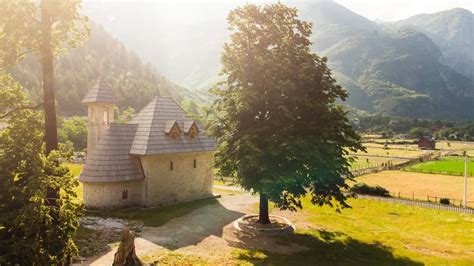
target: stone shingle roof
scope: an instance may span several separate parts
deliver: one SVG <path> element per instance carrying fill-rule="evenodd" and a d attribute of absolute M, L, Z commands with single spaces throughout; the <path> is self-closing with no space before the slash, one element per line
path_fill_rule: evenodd
<path fill-rule="evenodd" d="M 186 113 L 179 105 L 170 98 L 157 97 L 139 113 L 127 124 L 110 124 L 101 136 L 94 150 L 90 151 L 79 180 L 83 182 L 118 182 L 132 180 L 143 179 L 144 175 L 139 158 L 140 155 L 152 155 L 178 153 L 212 151 L 215 149 L 216 144 L 215 140 L 201 133 L 192 138 L 182 134 L 176 138 L 174 138 L 165 133 L 165 128 L 177 123 L 180 128 L 189 128 L 195 123 L 199 131 L 203 132 L 194 121 L 186 119 Z"/>
<path fill-rule="evenodd" d="M 87 95 L 83 98 L 82 103 L 110 103 L 117 104 L 119 103 L 119 99 L 114 95 L 109 85 L 103 78 L 99 78 L 99 79 L 96 85 L 89 91 Z"/>
<path fill-rule="evenodd" d="M 87 159 L 81 174 L 79 180 L 83 182 L 115 182 L 142 179 L 144 177 L 138 156 L 129 155 L 130 150 L 138 125 L 128 124 L 110 124 L 109 128 L 103 133 L 94 150 L 89 152 Z"/>
<path fill-rule="evenodd" d="M 190 119 L 186 119 L 186 112 L 175 102 L 171 98 L 161 97 L 157 97 L 149 104 L 133 119 L 128 123 L 133 124 L 138 124 L 138 128 L 130 151 L 131 154 L 140 155 L 151 155 L 177 153 L 209 151 L 213 151 L 216 146 L 215 140 L 201 133 L 192 138 L 182 134 L 177 138 L 173 138 L 165 133 L 167 122 L 176 120 L 178 126 L 182 129 L 189 125 Z M 199 132 L 203 131 L 198 126 Z"/>

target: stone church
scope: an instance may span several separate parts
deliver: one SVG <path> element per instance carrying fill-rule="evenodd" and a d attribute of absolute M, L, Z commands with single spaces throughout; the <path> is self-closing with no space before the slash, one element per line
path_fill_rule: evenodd
<path fill-rule="evenodd" d="M 88 108 L 88 136 L 87 143 L 88 155 L 82 172 L 79 179 L 83 184 L 84 201 L 87 208 L 113 208 L 129 206 L 154 206 L 192 200 L 212 196 L 213 173 L 210 165 L 216 144 L 215 140 L 205 135 L 199 124 L 187 118 L 187 114 L 173 99 L 165 97 L 156 97 L 147 105 L 127 124 L 120 124 L 114 123 L 114 108 L 119 102 L 106 81 L 99 79 L 98 83 L 88 93 L 82 101 Z"/>

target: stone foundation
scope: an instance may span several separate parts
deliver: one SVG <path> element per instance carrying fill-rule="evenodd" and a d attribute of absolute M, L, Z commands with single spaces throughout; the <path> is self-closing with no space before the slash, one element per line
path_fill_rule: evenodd
<path fill-rule="evenodd" d="M 107 209 L 136 206 L 142 206 L 142 193 L 144 185 L 144 180 L 138 180 L 134 181 L 130 181 L 109 183 L 83 183 L 83 189 L 84 201 L 87 208 L 96 209 Z"/>

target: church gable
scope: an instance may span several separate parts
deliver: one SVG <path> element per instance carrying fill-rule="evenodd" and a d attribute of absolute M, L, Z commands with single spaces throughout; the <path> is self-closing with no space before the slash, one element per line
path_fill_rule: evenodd
<path fill-rule="evenodd" d="M 165 129 L 164 131 L 166 134 L 174 139 L 178 138 L 181 134 L 181 130 L 176 120 L 172 120 L 170 121 L 166 121 L 165 125 Z"/>
<path fill-rule="evenodd" d="M 183 130 L 184 128 L 184 132 L 188 138 L 194 138 L 199 134 L 199 130 L 195 121 L 193 120 L 191 121 L 184 121 L 184 125 Z"/>

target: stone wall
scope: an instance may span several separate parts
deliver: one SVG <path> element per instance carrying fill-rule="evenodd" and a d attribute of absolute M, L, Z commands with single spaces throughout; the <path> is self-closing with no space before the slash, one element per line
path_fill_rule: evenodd
<path fill-rule="evenodd" d="M 143 198 L 144 180 L 134 180 L 136 181 L 131 181 L 107 183 L 83 183 L 83 197 L 87 207 L 93 209 L 102 209 L 135 206 L 142 206 Z M 123 200 L 123 194 L 126 190 L 127 198 Z"/>
<path fill-rule="evenodd" d="M 144 171 L 145 177 L 145 186 L 144 190 L 146 201 L 143 203 L 147 206 L 154 206 L 192 200 L 200 198 L 212 196 L 213 174 L 211 165 L 213 154 L 212 152 L 201 152 L 199 153 L 186 153 L 167 155 L 158 155 L 144 156 L 140 157 Z M 194 160 L 196 160 L 196 169 L 194 166 Z M 171 171 L 171 161 L 173 165 L 173 169 Z"/>

